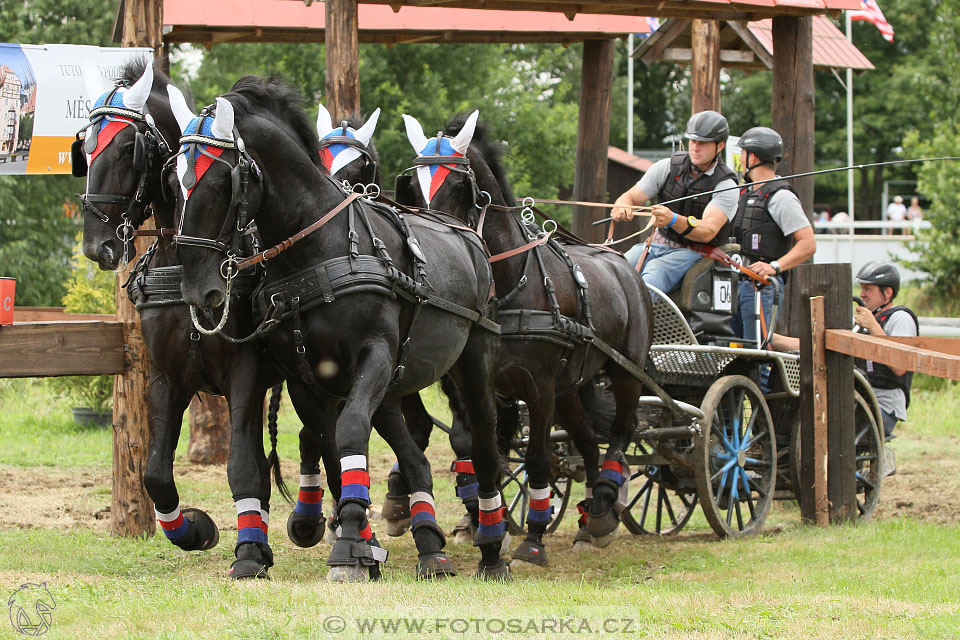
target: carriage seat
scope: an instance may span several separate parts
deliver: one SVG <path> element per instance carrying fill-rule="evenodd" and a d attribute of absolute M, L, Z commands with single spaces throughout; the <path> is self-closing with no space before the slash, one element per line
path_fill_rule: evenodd
<path fill-rule="evenodd" d="M 668 295 L 687 319 L 693 332 L 701 343 L 711 343 L 724 342 L 735 337 L 730 326 L 730 319 L 737 309 L 738 275 L 733 269 L 705 256 L 687 271 L 679 288 Z M 718 247 L 727 254 L 740 252 L 740 244 L 728 243 Z"/>

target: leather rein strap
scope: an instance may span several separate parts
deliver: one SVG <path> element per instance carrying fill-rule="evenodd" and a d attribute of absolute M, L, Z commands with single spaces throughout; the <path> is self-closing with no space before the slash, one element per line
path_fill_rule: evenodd
<path fill-rule="evenodd" d="M 239 271 L 274 258 L 297 242 L 324 225 L 362 195 L 358 192 L 353 192 L 333 209 L 321 218 L 302 230 L 273 247 L 240 261 L 236 266 Z"/>

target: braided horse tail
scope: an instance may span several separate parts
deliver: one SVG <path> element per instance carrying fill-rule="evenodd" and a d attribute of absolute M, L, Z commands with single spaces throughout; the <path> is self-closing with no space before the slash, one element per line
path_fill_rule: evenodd
<path fill-rule="evenodd" d="M 268 426 L 271 448 L 268 458 L 269 467 L 272 471 L 275 483 L 280 493 L 287 502 L 292 505 L 294 501 L 290 492 L 282 477 L 279 457 L 277 451 L 277 436 L 278 432 L 277 419 L 282 392 L 283 387 L 282 383 L 272 387 L 268 408 Z"/>

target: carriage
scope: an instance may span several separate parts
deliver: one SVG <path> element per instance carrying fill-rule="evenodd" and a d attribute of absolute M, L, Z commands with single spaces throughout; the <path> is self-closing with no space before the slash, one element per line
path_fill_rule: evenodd
<path fill-rule="evenodd" d="M 800 439 L 800 355 L 746 344 L 729 330 L 729 320 L 736 305 L 738 270 L 705 257 L 688 272 L 679 290 L 669 295 L 649 286 L 654 308 L 654 341 L 644 371 L 669 394 L 673 407 L 657 396 L 642 396 L 638 409 L 640 424 L 625 455 L 630 466 L 629 490 L 620 514 L 621 523 L 633 534 L 671 535 L 683 529 L 699 503 L 709 524 L 719 537 L 740 537 L 760 532 L 774 500 L 799 499 Z M 866 521 L 877 507 L 882 477 L 883 442 L 879 406 L 868 380 L 855 370 L 856 469 L 858 517 Z M 583 464 L 568 434 L 557 428 L 550 435 L 553 516 L 547 531 L 555 531 L 568 508 L 573 483 L 584 479 Z M 525 433 L 521 430 L 504 453 L 503 490 L 512 528 L 523 530 L 528 498 L 524 461 Z M 606 376 L 601 373 L 579 391 L 601 440 L 610 422 L 613 409 Z M 769 367 L 769 379 L 761 386 L 762 368 Z M 734 254 L 740 247 L 728 244 L 721 249 Z"/>

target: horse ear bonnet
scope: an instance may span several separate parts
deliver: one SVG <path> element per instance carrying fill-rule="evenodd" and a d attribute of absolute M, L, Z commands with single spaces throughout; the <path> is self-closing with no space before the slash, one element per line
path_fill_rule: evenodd
<path fill-rule="evenodd" d="M 84 177 L 88 174 L 88 169 L 86 157 L 84 150 L 85 141 L 78 137 L 71 145 L 71 153 L 72 175 L 75 177 Z"/>

